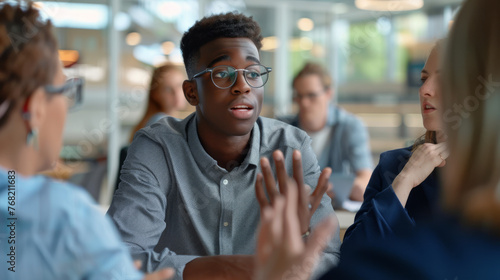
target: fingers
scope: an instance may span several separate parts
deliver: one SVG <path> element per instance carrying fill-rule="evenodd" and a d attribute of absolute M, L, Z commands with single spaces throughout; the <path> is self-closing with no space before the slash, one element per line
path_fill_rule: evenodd
<path fill-rule="evenodd" d="M 286 186 L 288 178 L 288 174 L 287 174 L 285 166 L 284 157 L 281 151 L 277 150 L 273 153 L 273 158 L 275 163 L 276 171 L 280 193 L 285 194 L 286 194 L 287 190 Z"/>
<path fill-rule="evenodd" d="M 334 187 L 332 183 L 330 183 L 329 182 L 328 187 L 326 192 L 329 197 L 333 200 L 335 196 L 334 189 Z"/>
<path fill-rule="evenodd" d="M 267 197 L 266 196 L 264 188 L 263 183 L 264 182 L 263 175 L 259 173 L 257 176 L 255 184 L 255 188 L 256 196 L 258 202 L 261 210 L 261 215 L 264 208 L 269 205 L 269 202 Z"/>
<path fill-rule="evenodd" d="M 449 155 L 446 142 L 442 142 L 437 144 L 427 143 L 421 145 L 417 149 L 412 155 L 410 159 L 414 165 L 419 166 L 423 164 L 432 164 L 434 167 L 444 165 L 444 162 Z"/>
<path fill-rule="evenodd" d="M 272 203 L 277 195 L 279 194 L 276 188 L 276 185 L 273 173 L 268 159 L 263 157 L 260 161 L 261 165 L 262 173 L 264 179 L 265 187 L 267 191 L 267 193 L 271 202 Z"/>
<path fill-rule="evenodd" d="M 286 195 L 286 200 L 284 218 L 283 225 L 284 231 L 285 241 L 288 245 L 291 255 L 300 254 L 303 250 L 304 245 L 302 239 L 300 235 L 301 229 L 300 222 L 297 214 L 298 208 L 298 189 L 294 180 L 289 177 L 287 186 L 288 188 Z"/>
<path fill-rule="evenodd" d="M 271 228 L 272 220 L 274 216 L 273 208 L 269 206 L 261 209 L 261 219 L 258 234 L 256 253 L 258 264 L 265 264 L 268 260 L 273 250 L 272 233 Z"/>
<path fill-rule="evenodd" d="M 151 274 L 149 274 L 144 277 L 144 280 L 162 280 L 169 279 L 173 277 L 175 273 L 175 270 L 171 268 L 164 268 L 166 269 L 162 269 Z"/>
<path fill-rule="evenodd" d="M 446 141 L 441 143 L 437 144 L 436 151 L 437 152 L 441 155 L 442 159 L 445 160 L 447 159 L 449 155 L 449 152 Z"/>
<path fill-rule="evenodd" d="M 283 235 L 283 224 L 284 214 L 286 202 L 285 197 L 284 197 L 280 195 L 276 197 L 273 207 L 274 211 L 273 219 L 272 220 L 270 230 L 271 228 L 271 241 L 273 245 L 273 247 L 277 247 L 278 246 L 282 243 Z"/>
<path fill-rule="evenodd" d="M 436 149 L 435 151 L 438 155 L 439 159 L 441 160 L 439 165 L 437 166 L 439 167 L 443 167 L 446 163 L 446 159 L 448 158 L 449 154 L 446 142 L 443 142 L 436 145 Z"/>
<path fill-rule="evenodd" d="M 295 149 L 292 156 L 293 164 L 293 177 L 298 187 L 298 198 L 299 208 L 302 209 L 308 209 L 310 201 L 309 197 L 310 191 L 305 186 L 303 176 L 303 171 L 301 155 L 300 151 L 296 150 Z"/>
<path fill-rule="evenodd" d="M 321 202 L 321 200 L 323 196 L 327 190 L 329 185 L 329 178 L 332 172 L 330 168 L 325 168 L 321 173 L 320 177 L 319 177 L 317 186 L 313 193 L 312 193 L 310 197 L 311 209 L 311 213 L 314 213 L 318 207 Z"/>
<path fill-rule="evenodd" d="M 135 268 L 138 270 L 140 270 L 140 269 L 142 266 L 142 261 L 140 260 L 135 260 L 133 263 Z"/>
<path fill-rule="evenodd" d="M 333 216 L 329 216 L 319 223 L 317 224 L 312 233 L 309 237 L 308 241 L 306 245 L 304 257 L 306 259 L 313 259 L 316 264 L 318 262 L 322 252 L 332 238 L 338 227 L 338 220 Z"/>

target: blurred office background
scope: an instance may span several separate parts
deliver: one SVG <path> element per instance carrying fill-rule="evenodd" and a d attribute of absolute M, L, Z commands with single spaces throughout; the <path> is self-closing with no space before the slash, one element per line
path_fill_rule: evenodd
<path fill-rule="evenodd" d="M 445 36 L 453 18 L 462 0 L 425 0 L 421 8 L 418 0 L 378 0 L 378 2 L 393 2 L 378 10 L 360 10 L 359 6 L 376 0 L 312 0 L 308 1 L 266 0 L 90 0 L 85 1 L 41 1 L 37 4 L 54 23 L 60 44 L 61 56 L 67 66 L 67 75 L 85 77 L 84 104 L 79 110 L 68 115 L 61 157 L 64 163 L 59 172 L 86 186 L 94 186 L 94 196 L 103 204 L 108 204 L 116 176 L 120 148 L 127 143 L 130 131 L 145 111 L 150 75 L 153 67 L 168 61 L 181 64 L 182 60 L 179 45 L 182 34 L 200 18 L 210 14 L 232 11 L 238 11 L 253 16 L 262 28 L 264 39 L 261 55 L 261 63 L 274 69 L 266 86 L 262 115 L 269 117 L 295 112 L 292 97 L 291 80 L 306 61 L 315 61 L 324 65 L 331 73 L 335 83 L 336 101 L 340 106 L 360 117 L 369 129 L 374 164 L 382 151 L 403 147 L 424 133 L 420 115 L 418 92 L 420 73 L 430 49 L 436 40 Z M 195 109 L 189 106 L 183 114 L 189 114 Z M 409 4 L 412 10 L 402 10 Z"/>

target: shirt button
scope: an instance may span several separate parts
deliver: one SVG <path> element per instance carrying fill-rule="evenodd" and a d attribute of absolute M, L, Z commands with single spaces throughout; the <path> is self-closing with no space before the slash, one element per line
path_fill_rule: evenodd
<path fill-rule="evenodd" d="M 224 185 L 227 185 L 228 184 L 228 180 L 226 179 L 224 179 L 223 182 Z"/>
<path fill-rule="evenodd" d="M 230 224 L 228 222 L 224 222 L 224 226 L 226 227 Z"/>

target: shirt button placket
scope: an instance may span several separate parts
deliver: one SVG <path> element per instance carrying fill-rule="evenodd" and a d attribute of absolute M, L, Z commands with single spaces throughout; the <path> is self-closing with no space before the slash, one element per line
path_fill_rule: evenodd
<path fill-rule="evenodd" d="M 230 199 L 232 196 L 232 191 L 229 187 L 229 180 L 225 178 L 222 180 L 221 199 L 223 210 L 221 234 L 222 239 L 220 243 L 221 245 L 221 254 L 232 254 L 232 245 L 230 244 L 231 236 L 231 226 L 230 222 L 232 218 L 232 208 Z"/>

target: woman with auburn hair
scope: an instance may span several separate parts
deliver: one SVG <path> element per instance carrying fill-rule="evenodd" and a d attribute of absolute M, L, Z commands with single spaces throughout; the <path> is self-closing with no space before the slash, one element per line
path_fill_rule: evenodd
<path fill-rule="evenodd" d="M 42 20 L 38 10 L 30 3 L 12 4 L 0 3 L 0 205 L 3 224 L 0 231 L 1 240 L 0 279 L 141 279 L 144 275 L 135 268 L 127 248 L 123 245 L 117 232 L 112 223 L 98 208 L 87 193 L 73 185 L 35 174 L 41 171 L 50 169 L 57 160 L 62 144 L 62 134 L 67 111 L 81 101 L 82 83 L 80 79 L 66 79 L 58 55 L 57 42 L 52 30 L 51 22 Z M 163 270 L 146 277 L 146 279 L 164 279 L 172 274 L 172 270 Z"/>
<path fill-rule="evenodd" d="M 321 279 L 500 279 L 498 264 L 500 252 L 500 131 L 497 124 L 500 119 L 500 40 L 499 25 L 500 1 L 480 0 L 466 0 L 458 14 L 446 45 L 442 67 L 443 103 L 443 124 L 448 137 L 450 156 L 442 173 L 442 214 L 429 224 L 417 226 L 414 231 L 373 244 L 361 242 L 342 252 L 340 264 Z M 296 226 L 298 222 L 293 210 L 296 200 L 290 199 L 296 191 L 295 182 L 289 178 L 287 198 L 264 210 L 257 251 L 258 279 L 278 279 L 311 266 L 317 258 L 312 252 L 320 250 L 324 239 L 334 227 L 330 221 L 323 224 L 307 243 L 303 244 Z M 304 273 L 293 279 L 308 279 Z M 284 226 L 291 230 L 283 231 Z"/>
<path fill-rule="evenodd" d="M 137 131 L 146 126 L 153 123 L 167 115 L 178 117 L 178 111 L 184 108 L 187 103 L 182 88 L 182 84 L 186 77 L 186 73 L 179 68 L 180 67 L 170 63 L 167 63 L 155 69 L 152 74 L 149 91 L 147 108 L 145 113 L 141 120 L 133 129 L 131 133 L 129 142 L 132 142 L 134 136 Z"/>

